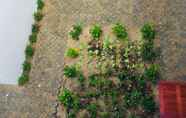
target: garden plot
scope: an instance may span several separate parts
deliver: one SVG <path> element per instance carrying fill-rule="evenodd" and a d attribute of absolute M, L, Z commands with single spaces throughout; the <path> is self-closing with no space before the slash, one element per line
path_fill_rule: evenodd
<path fill-rule="evenodd" d="M 153 25 L 149 24 L 145 24 L 141 29 L 141 35 L 142 39 L 137 40 L 133 40 L 128 37 L 130 37 L 125 26 L 120 23 L 117 23 L 109 26 L 104 26 L 96 25 L 85 28 L 80 24 L 75 24 L 70 32 L 70 36 L 67 42 L 67 49 L 65 55 L 65 60 L 64 75 L 61 92 L 58 97 L 65 109 L 66 117 L 75 118 L 111 118 L 138 117 L 147 118 L 151 117 L 158 112 L 158 107 L 156 104 L 154 97 L 155 97 L 154 90 L 156 84 L 159 78 L 159 67 L 156 61 L 158 55 L 154 46 L 155 32 Z"/>

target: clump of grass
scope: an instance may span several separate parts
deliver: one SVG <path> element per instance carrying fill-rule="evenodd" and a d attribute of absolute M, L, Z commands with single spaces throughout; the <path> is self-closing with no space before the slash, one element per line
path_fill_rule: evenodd
<path fill-rule="evenodd" d="M 24 74 L 20 77 L 19 76 L 18 83 L 20 86 L 21 86 L 28 82 L 29 80 L 29 76 Z"/>
<path fill-rule="evenodd" d="M 37 39 L 37 34 L 36 33 L 32 33 L 29 37 L 29 40 L 31 44 L 36 43 Z"/>
<path fill-rule="evenodd" d="M 66 66 L 64 69 L 64 74 L 65 76 L 70 78 L 77 77 L 78 73 L 78 72 L 77 68 L 73 65 L 71 66 Z"/>
<path fill-rule="evenodd" d="M 149 23 L 148 23 L 144 24 L 144 25 L 141 29 L 141 31 L 143 39 L 147 40 L 151 40 L 155 38 L 155 35 L 156 33 L 153 25 Z"/>
<path fill-rule="evenodd" d="M 87 109 L 90 113 L 90 117 L 92 118 L 96 118 L 97 116 L 97 105 L 92 103 L 93 104 L 89 104 L 87 107 Z"/>
<path fill-rule="evenodd" d="M 101 26 L 97 24 L 95 25 L 90 29 L 90 33 L 93 39 L 98 40 L 100 38 L 102 31 Z"/>
<path fill-rule="evenodd" d="M 82 32 L 82 25 L 80 24 L 75 24 L 77 25 L 73 25 L 73 29 L 69 32 L 69 36 L 70 35 L 72 39 L 77 40 L 79 40 L 79 37 Z"/>
<path fill-rule="evenodd" d="M 42 10 L 44 6 L 44 4 L 43 0 L 37 0 L 37 10 Z"/>
<path fill-rule="evenodd" d="M 145 111 L 151 113 L 155 112 L 156 108 L 156 104 L 153 98 L 154 97 L 149 96 L 145 96 L 142 102 L 142 105 Z"/>
<path fill-rule="evenodd" d="M 144 73 L 146 78 L 151 81 L 153 82 L 151 83 L 155 83 L 157 80 L 159 73 L 159 66 L 157 64 L 153 64 L 151 65 L 147 68 L 146 68 Z"/>
<path fill-rule="evenodd" d="M 34 17 L 35 21 L 39 22 L 40 21 L 42 20 L 43 16 L 42 12 L 40 11 L 38 11 L 34 13 Z"/>
<path fill-rule="evenodd" d="M 34 49 L 33 49 L 32 45 L 27 45 L 25 52 L 27 58 L 28 57 L 32 57 L 34 53 Z"/>
<path fill-rule="evenodd" d="M 66 56 L 68 57 L 75 58 L 79 56 L 79 52 L 78 49 L 73 48 L 69 48 L 65 53 Z"/>
<path fill-rule="evenodd" d="M 112 29 L 114 34 L 115 34 L 117 38 L 122 39 L 127 39 L 128 35 L 127 31 L 125 27 L 126 26 L 121 25 L 123 24 L 117 23 L 113 26 L 113 28 Z"/>
<path fill-rule="evenodd" d="M 78 98 L 69 90 L 68 89 L 64 89 L 60 95 L 58 97 L 59 101 L 66 107 L 69 109 L 71 108 L 78 109 L 80 107 L 80 103 Z"/>
<path fill-rule="evenodd" d="M 31 68 L 31 63 L 27 61 L 26 60 L 23 64 L 23 72 L 30 72 Z"/>
<path fill-rule="evenodd" d="M 39 25 L 35 23 L 35 24 L 32 25 L 32 33 L 36 33 L 36 35 L 39 31 Z"/>
<path fill-rule="evenodd" d="M 152 42 L 143 42 L 141 49 L 141 53 L 143 60 L 147 61 L 151 61 L 155 59 L 156 55 L 154 48 L 154 43 Z"/>

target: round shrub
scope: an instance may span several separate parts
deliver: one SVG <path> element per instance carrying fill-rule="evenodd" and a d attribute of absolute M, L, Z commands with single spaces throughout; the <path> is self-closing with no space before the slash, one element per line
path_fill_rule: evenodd
<path fill-rule="evenodd" d="M 79 56 L 79 52 L 78 49 L 73 48 L 69 48 L 66 52 L 65 55 L 68 57 L 75 58 Z"/>
<path fill-rule="evenodd" d="M 125 27 L 121 24 L 120 23 L 116 23 L 113 27 L 112 29 L 114 34 L 115 34 L 117 38 L 122 39 L 127 39 L 128 35 L 128 34 Z"/>
<path fill-rule="evenodd" d="M 143 39 L 147 40 L 151 40 L 155 38 L 155 33 L 156 35 L 155 30 L 152 24 L 148 23 L 146 23 L 141 29 L 141 31 Z"/>
<path fill-rule="evenodd" d="M 95 25 L 91 28 L 90 33 L 93 39 L 94 39 L 98 40 L 100 37 L 102 32 L 101 27 L 101 26 L 97 24 Z"/>
<path fill-rule="evenodd" d="M 67 77 L 74 78 L 72 77 L 77 77 L 78 73 L 78 71 L 76 67 L 74 66 L 66 66 L 64 69 L 64 75 Z"/>
<path fill-rule="evenodd" d="M 77 25 L 73 25 L 73 29 L 69 32 L 69 34 L 71 37 L 71 38 L 75 40 L 79 40 L 79 37 L 82 32 L 82 28 L 81 24 L 75 24 Z"/>
<path fill-rule="evenodd" d="M 23 75 L 19 77 L 18 82 L 19 85 L 21 86 L 28 82 L 29 80 L 29 76 L 24 74 Z"/>

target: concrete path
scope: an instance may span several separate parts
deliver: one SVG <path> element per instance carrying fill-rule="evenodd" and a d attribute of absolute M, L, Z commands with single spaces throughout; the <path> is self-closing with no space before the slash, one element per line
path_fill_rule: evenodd
<path fill-rule="evenodd" d="M 67 40 L 68 32 L 73 24 L 78 21 L 82 21 L 86 26 L 97 22 L 103 24 L 110 24 L 119 21 L 125 23 L 130 33 L 134 32 L 141 27 L 144 22 L 151 21 L 156 24 L 158 33 L 157 40 L 157 44 L 159 44 L 162 52 L 160 61 L 162 65 L 162 78 L 167 79 L 185 79 L 186 61 L 186 56 L 185 52 L 186 44 L 186 34 L 185 32 L 186 28 L 185 24 L 186 18 L 186 0 L 124 0 L 60 0 L 46 0 L 45 17 L 42 23 L 41 32 L 39 36 L 39 40 L 37 44 L 36 53 L 33 60 L 33 67 L 31 73 L 31 80 L 25 87 L 7 86 L 0 86 L 0 117 L 5 118 L 56 118 L 57 116 L 63 118 L 63 114 L 60 114 L 62 110 L 58 108 L 58 103 L 56 100 L 56 96 L 62 80 L 63 59 L 63 52 L 65 48 L 65 40 Z"/>

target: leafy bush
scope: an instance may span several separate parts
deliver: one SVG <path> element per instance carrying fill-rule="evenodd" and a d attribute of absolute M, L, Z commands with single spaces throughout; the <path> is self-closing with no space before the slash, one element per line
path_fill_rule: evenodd
<path fill-rule="evenodd" d="M 64 69 L 64 75 L 67 77 L 74 78 L 72 77 L 77 77 L 78 73 L 78 71 L 76 67 L 74 66 L 66 66 Z"/>
<path fill-rule="evenodd" d="M 79 52 L 78 49 L 73 48 L 70 48 L 66 51 L 65 55 L 72 58 L 75 58 L 79 56 Z"/>
<path fill-rule="evenodd" d="M 154 83 L 155 83 L 159 74 L 159 66 L 157 64 L 154 64 L 150 65 L 150 67 L 146 68 L 144 73 L 146 78 L 150 80 Z"/>
<path fill-rule="evenodd" d="M 31 63 L 27 61 L 25 61 L 23 65 L 23 71 L 25 72 L 29 72 L 31 69 Z"/>
<path fill-rule="evenodd" d="M 143 60 L 148 61 L 152 61 L 154 58 L 155 60 L 156 54 L 154 50 L 153 42 L 144 42 L 142 45 L 141 49 L 141 53 Z"/>
<path fill-rule="evenodd" d="M 156 34 L 155 30 L 152 24 L 148 23 L 144 24 L 144 25 L 141 29 L 142 36 L 144 40 L 151 40 L 155 38 L 155 34 Z"/>
<path fill-rule="evenodd" d="M 25 52 L 26 53 L 26 57 L 32 57 L 34 53 L 34 50 L 32 46 L 31 45 L 27 45 Z"/>
<path fill-rule="evenodd" d="M 37 34 L 36 33 L 32 33 L 29 37 L 29 40 L 31 44 L 34 43 L 36 43 L 37 39 Z"/>
<path fill-rule="evenodd" d="M 40 11 L 38 11 L 34 13 L 34 17 L 35 21 L 39 22 L 40 21 L 42 20 L 43 16 L 42 12 Z"/>
<path fill-rule="evenodd" d="M 37 0 L 37 8 L 38 10 L 42 10 L 44 6 L 44 4 L 43 0 Z"/>
<path fill-rule="evenodd" d="M 72 38 L 72 39 L 77 40 L 79 40 L 79 37 L 82 32 L 82 25 L 80 24 L 75 24 L 77 25 L 73 25 L 73 29 L 71 30 L 69 34 Z"/>
<path fill-rule="evenodd" d="M 101 26 L 97 24 L 95 25 L 90 29 L 90 33 L 93 39 L 94 39 L 98 40 L 100 37 L 102 32 L 101 27 Z"/>
<path fill-rule="evenodd" d="M 59 101 L 66 107 L 69 109 L 72 108 L 78 109 L 80 105 L 80 103 L 78 99 L 70 90 L 66 89 L 64 89 L 60 95 L 58 97 Z"/>
<path fill-rule="evenodd" d="M 29 76 L 24 74 L 20 77 L 19 76 L 18 83 L 20 86 L 21 86 L 28 82 L 29 80 Z"/>
<path fill-rule="evenodd" d="M 79 81 L 82 86 L 83 84 L 83 83 L 85 80 L 85 78 L 83 74 L 81 74 L 83 73 L 79 74 L 78 81 Z"/>
<path fill-rule="evenodd" d="M 92 103 L 93 104 L 89 104 L 87 107 L 87 109 L 90 113 L 90 118 L 96 118 L 97 114 L 97 105 Z"/>
<path fill-rule="evenodd" d="M 129 108 L 131 107 L 135 107 L 139 105 L 141 97 L 142 97 L 142 93 L 136 90 L 131 91 L 133 92 L 127 93 L 125 94 L 124 99 L 124 105 Z"/>
<path fill-rule="evenodd" d="M 32 27 L 32 33 L 33 33 L 37 34 L 39 31 L 39 25 L 37 24 L 33 24 Z"/>
<path fill-rule="evenodd" d="M 115 34 L 117 38 L 122 39 L 127 39 L 128 35 L 128 34 L 125 27 L 121 24 L 120 23 L 116 23 L 112 29 L 114 34 Z"/>
<path fill-rule="evenodd" d="M 145 111 L 148 112 L 152 112 L 150 113 L 155 112 L 156 108 L 156 104 L 153 98 L 154 97 L 148 96 L 144 97 L 144 98 L 142 102 L 142 105 Z"/>

